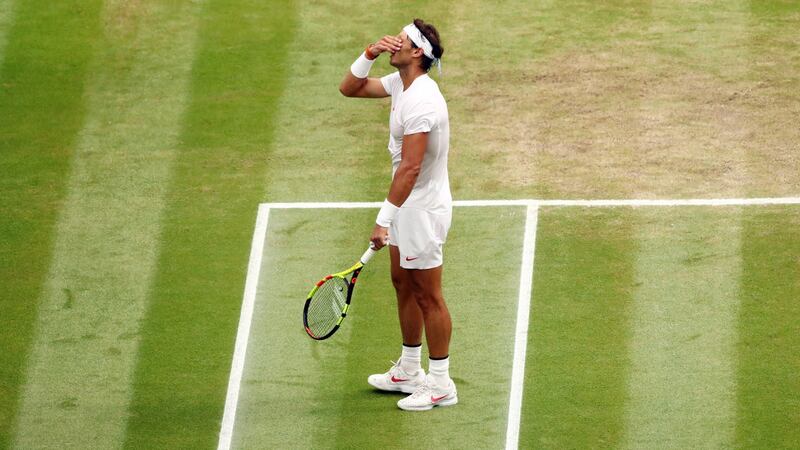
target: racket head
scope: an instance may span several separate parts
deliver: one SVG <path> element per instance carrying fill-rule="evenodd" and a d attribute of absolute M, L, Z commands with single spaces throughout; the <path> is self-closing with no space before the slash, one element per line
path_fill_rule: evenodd
<path fill-rule="evenodd" d="M 310 292 L 304 305 L 303 318 L 305 331 L 312 339 L 319 340 L 327 339 L 337 331 L 347 314 L 357 276 L 360 271 L 360 267 L 353 271 L 353 275 L 349 281 L 341 274 L 329 275 L 318 282 Z"/>

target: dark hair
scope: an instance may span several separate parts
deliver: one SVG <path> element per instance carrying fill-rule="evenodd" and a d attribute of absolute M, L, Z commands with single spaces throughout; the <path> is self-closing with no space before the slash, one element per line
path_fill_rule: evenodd
<path fill-rule="evenodd" d="M 422 19 L 415 18 L 413 23 L 420 31 L 424 37 L 428 40 L 431 45 L 433 50 L 433 54 L 435 58 L 441 58 L 443 54 L 444 50 L 441 45 L 439 34 L 435 27 L 433 25 L 425 23 Z M 432 64 L 433 60 L 424 55 L 421 57 L 421 66 L 425 71 L 429 71 Z M 417 48 L 417 46 L 411 41 L 412 47 Z"/>

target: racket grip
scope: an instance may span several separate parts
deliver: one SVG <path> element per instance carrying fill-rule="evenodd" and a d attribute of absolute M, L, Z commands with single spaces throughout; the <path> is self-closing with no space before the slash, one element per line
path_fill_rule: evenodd
<path fill-rule="evenodd" d="M 366 265 L 370 260 L 377 252 L 378 251 L 374 249 L 374 244 L 370 243 L 369 247 L 362 256 L 360 260 L 363 265 Z"/>

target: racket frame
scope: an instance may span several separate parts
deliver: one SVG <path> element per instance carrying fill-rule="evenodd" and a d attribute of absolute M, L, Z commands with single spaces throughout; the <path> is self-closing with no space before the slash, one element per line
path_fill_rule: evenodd
<path fill-rule="evenodd" d="M 344 271 L 332 274 L 326 276 L 316 283 L 307 296 L 303 312 L 303 324 L 306 332 L 313 340 L 324 340 L 332 336 L 339 328 L 347 314 L 358 277 L 365 264 L 372 258 L 376 252 L 371 245 L 357 263 Z M 312 333 L 308 324 L 307 314 L 313 297 L 319 288 L 327 281 L 336 277 L 344 279 L 352 273 L 352 275 L 348 283 L 348 289 L 344 307 L 343 306 L 342 312 L 335 325 L 328 333 L 323 336 L 318 337 Z"/>

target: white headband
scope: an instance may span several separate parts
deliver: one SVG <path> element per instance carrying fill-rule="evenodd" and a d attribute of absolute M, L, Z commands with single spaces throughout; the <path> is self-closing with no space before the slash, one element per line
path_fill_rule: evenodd
<path fill-rule="evenodd" d="M 441 60 L 433 55 L 433 50 L 432 46 L 428 40 L 415 25 L 413 23 L 406 25 L 403 29 L 407 34 L 408 37 L 417 47 L 422 49 L 425 56 L 433 60 L 433 63 L 437 65 L 438 67 L 439 74 L 441 74 Z"/>

